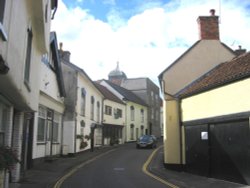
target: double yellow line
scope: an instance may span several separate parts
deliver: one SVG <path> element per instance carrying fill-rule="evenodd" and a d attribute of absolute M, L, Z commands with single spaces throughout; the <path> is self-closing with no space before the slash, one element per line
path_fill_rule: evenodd
<path fill-rule="evenodd" d="M 162 148 L 164 146 L 161 146 L 154 150 L 150 156 L 144 164 L 142 170 L 144 173 L 160 182 L 172 188 L 179 188 L 179 187 L 171 183 L 170 183 L 163 179 L 149 172 L 147 169 L 150 163 L 155 155 L 158 151 L 158 150 Z"/>
<path fill-rule="evenodd" d="M 82 163 L 74 168 L 62 177 L 57 181 L 53 188 L 60 188 L 64 181 L 71 176 L 78 170 L 84 166 L 111 152 L 113 152 L 115 149 L 108 151 L 91 159 L 87 161 Z M 157 149 L 155 149 L 147 160 L 144 164 L 142 170 L 144 173 L 160 182 L 172 188 L 179 188 L 179 187 L 175 185 L 170 183 L 163 179 L 149 172 L 147 169 L 150 163 L 157 152 L 162 146 Z"/>

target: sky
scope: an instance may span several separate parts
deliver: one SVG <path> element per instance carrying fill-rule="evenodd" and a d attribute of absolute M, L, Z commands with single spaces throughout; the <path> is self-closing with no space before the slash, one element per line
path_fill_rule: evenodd
<path fill-rule="evenodd" d="M 197 19 L 200 16 L 210 16 L 209 9 L 216 9 L 215 14 L 220 18 L 220 40 L 229 47 L 235 50 L 241 45 L 243 49 L 250 50 L 250 0 L 142 0 L 59 0 L 58 8 L 52 23 L 52 31 L 56 31 L 58 42 L 63 42 L 63 50 L 71 52 L 71 62 L 84 70 L 92 80 L 108 79 L 108 74 L 117 67 L 117 62 L 119 62 L 119 68 L 130 78 L 148 77 L 159 86 L 158 78 L 159 74 L 163 71 L 189 48 L 199 39 Z"/>

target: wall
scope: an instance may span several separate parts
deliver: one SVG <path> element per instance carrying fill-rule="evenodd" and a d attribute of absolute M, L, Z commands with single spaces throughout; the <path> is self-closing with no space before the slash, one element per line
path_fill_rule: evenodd
<path fill-rule="evenodd" d="M 246 112 L 250 110 L 250 100 L 249 96 L 250 86 L 250 78 L 244 80 L 209 91 L 182 100 L 182 112 L 183 122 L 188 121 L 207 118 L 212 117 L 231 114 L 243 112 Z"/>
<path fill-rule="evenodd" d="M 163 75 L 163 79 L 165 83 L 165 87 L 164 90 L 168 93 L 175 94 L 193 81 L 197 79 L 204 74 L 220 63 L 230 60 L 235 56 L 231 51 L 221 44 L 220 40 L 201 40 L 187 53 L 167 70 Z"/>
<path fill-rule="evenodd" d="M 125 104 L 122 104 L 108 100 L 106 100 L 108 99 L 104 100 L 103 111 L 103 122 L 109 124 L 117 125 L 121 125 L 124 126 L 125 124 L 126 110 L 125 112 L 126 107 Z M 114 108 L 118 108 L 122 110 L 122 117 L 120 118 L 115 119 L 114 116 Z M 106 115 L 105 112 L 105 105 L 112 107 L 112 115 Z"/>
<path fill-rule="evenodd" d="M 170 165 L 176 165 L 181 164 L 180 141 L 180 134 L 179 117 L 178 112 L 179 106 L 177 101 L 173 100 L 169 101 L 164 101 L 164 110 L 165 108 L 164 115 L 164 122 L 166 126 L 164 126 L 164 162 Z"/>

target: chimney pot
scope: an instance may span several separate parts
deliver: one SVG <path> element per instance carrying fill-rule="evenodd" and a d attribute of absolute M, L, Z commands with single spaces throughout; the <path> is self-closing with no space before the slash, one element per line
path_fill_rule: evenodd
<path fill-rule="evenodd" d="M 62 52 L 63 50 L 63 43 L 61 42 L 59 43 L 60 49 Z"/>
<path fill-rule="evenodd" d="M 215 16 L 215 9 L 211 9 L 210 12 L 211 16 Z"/>

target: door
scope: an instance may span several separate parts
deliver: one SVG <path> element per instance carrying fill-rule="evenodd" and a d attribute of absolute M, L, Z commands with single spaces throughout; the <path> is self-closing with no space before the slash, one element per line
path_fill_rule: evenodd
<path fill-rule="evenodd" d="M 185 131 L 186 151 L 186 164 L 187 170 L 188 172 L 200 175 L 207 176 L 209 175 L 209 143 L 208 126 L 209 125 L 205 124 L 204 125 L 200 125 L 188 126 L 185 127 Z"/>
<path fill-rule="evenodd" d="M 53 125 L 52 120 L 49 120 L 48 118 L 47 123 L 46 138 L 46 145 L 45 150 L 46 154 L 44 155 L 48 156 L 51 156 L 52 154 L 52 123 Z"/>
<path fill-rule="evenodd" d="M 224 179 L 231 181 L 242 183 L 246 183 L 247 177 L 250 177 L 250 160 L 248 154 L 249 149 L 248 146 L 250 138 L 249 129 L 249 120 L 242 121 L 221 123 L 211 125 L 210 129 L 211 133 L 211 176 L 215 178 Z"/>

